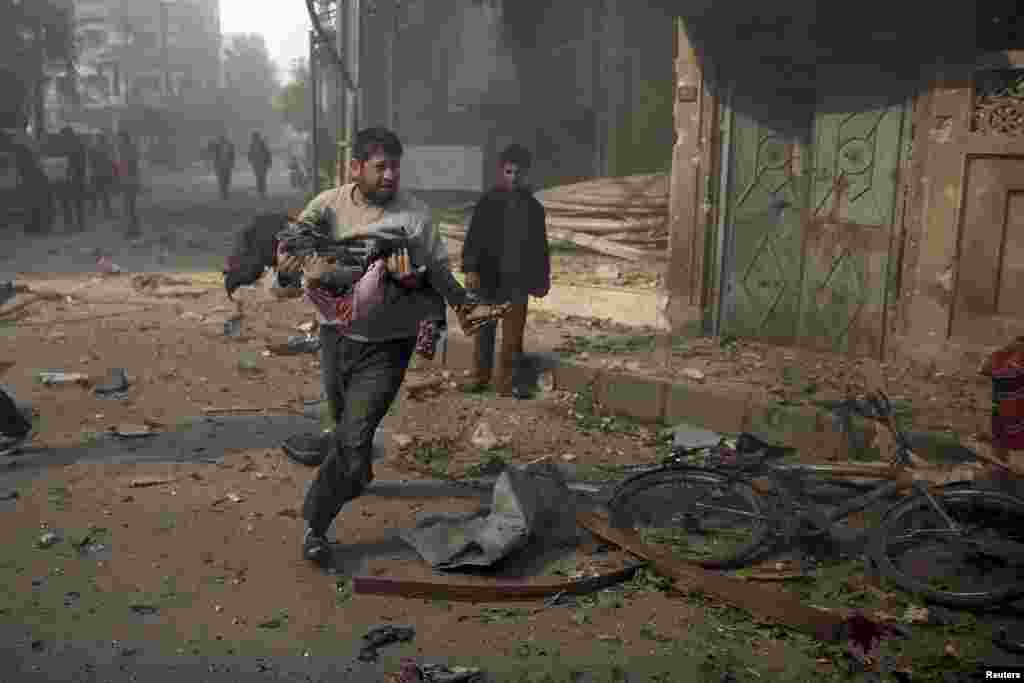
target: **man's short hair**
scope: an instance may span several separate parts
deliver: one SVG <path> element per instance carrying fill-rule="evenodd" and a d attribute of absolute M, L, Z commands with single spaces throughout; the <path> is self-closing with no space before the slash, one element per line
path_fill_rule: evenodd
<path fill-rule="evenodd" d="M 398 137 L 391 131 L 382 127 L 373 127 L 358 131 L 356 135 L 352 151 L 352 159 L 365 162 L 377 151 L 396 158 L 401 157 L 403 153 L 403 147 Z"/>
<path fill-rule="evenodd" d="M 499 158 L 500 164 L 514 164 L 523 169 L 527 169 L 531 167 L 532 163 L 532 156 L 528 149 L 521 145 L 517 144 L 510 144 L 502 152 Z"/>

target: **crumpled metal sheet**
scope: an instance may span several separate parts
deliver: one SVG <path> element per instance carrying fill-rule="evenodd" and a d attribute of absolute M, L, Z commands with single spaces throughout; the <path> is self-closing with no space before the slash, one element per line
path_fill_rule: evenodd
<path fill-rule="evenodd" d="M 417 527 L 400 535 L 434 568 L 448 570 L 464 567 L 488 567 L 521 550 L 537 538 L 563 543 L 576 541 L 577 535 L 573 497 L 561 472 L 554 466 L 543 464 L 526 468 L 508 468 L 499 477 L 494 487 L 492 504 L 489 514 L 450 515 L 436 516 L 421 520 Z"/>

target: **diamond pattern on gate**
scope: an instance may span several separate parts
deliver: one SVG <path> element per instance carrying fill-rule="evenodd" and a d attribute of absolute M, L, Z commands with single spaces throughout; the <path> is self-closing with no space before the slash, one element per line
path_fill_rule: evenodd
<path fill-rule="evenodd" d="M 764 311 L 762 318 L 757 323 L 758 332 L 762 330 L 788 292 L 790 285 L 786 278 L 785 264 L 779 255 L 776 241 L 783 226 L 777 224 L 765 231 L 754 256 L 740 279 L 740 286 L 749 299 L 757 303 L 759 309 Z M 775 292 L 765 295 L 766 290 Z"/>
<path fill-rule="evenodd" d="M 811 294 L 807 303 L 814 308 L 814 314 L 811 319 L 820 327 L 819 331 L 831 338 L 835 346 L 841 345 L 869 301 L 870 296 L 869 285 L 860 260 L 849 248 L 844 248 L 839 255 L 832 263 L 828 274 L 823 281 L 812 286 Z"/>

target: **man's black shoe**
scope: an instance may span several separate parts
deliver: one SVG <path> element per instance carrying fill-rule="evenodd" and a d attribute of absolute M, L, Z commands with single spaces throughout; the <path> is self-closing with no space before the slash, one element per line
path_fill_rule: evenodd
<path fill-rule="evenodd" d="M 527 389 L 520 387 L 514 387 L 511 392 L 512 397 L 518 400 L 529 400 L 533 398 L 533 393 Z"/>
<path fill-rule="evenodd" d="M 323 567 L 329 565 L 332 555 L 329 542 L 324 535 L 315 533 L 313 529 L 307 529 L 303 542 L 303 555 L 306 560 L 313 562 Z"/>
<path fill-rule="evenodd" d="M 282 446 L 284 452 L 289 459 L 304 466 L 315 467 L 319 466 L 326 458 L 330 442 L 330 433 L 318 433 L 300 434 L 287 438 Z"/>

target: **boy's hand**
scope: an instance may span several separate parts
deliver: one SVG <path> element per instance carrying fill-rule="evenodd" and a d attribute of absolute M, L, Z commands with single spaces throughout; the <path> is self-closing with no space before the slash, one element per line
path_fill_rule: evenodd
<path fill-rule="evenodd" d="M 470 272 L 465 274 L 465 288 L 471 290 L 478 290 L 480 287 L 480 274 L 476 272 Z"/>
<path fill-rule="evenodd" d="M 278 260 L 277 266 L 277 270 L 282 273 L 296 273 L 304 270 L 305 260 L 302 256 L 286 256 L 283 258 Z"/>
<path fill-rule="evenodd" d="M 303 272 L 307 281 L 311 283 L 319 281 L 326 274 L 333 271 L 335 266 L 332 260 L 328 258 L 320 256 L 315 256 L 307 259 L 303 267 Z"/>

